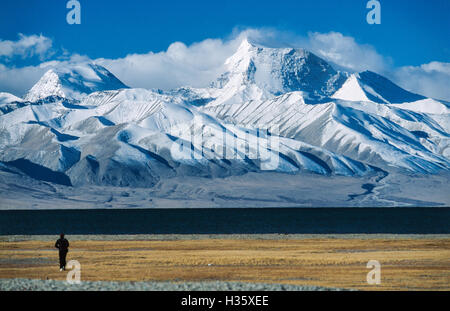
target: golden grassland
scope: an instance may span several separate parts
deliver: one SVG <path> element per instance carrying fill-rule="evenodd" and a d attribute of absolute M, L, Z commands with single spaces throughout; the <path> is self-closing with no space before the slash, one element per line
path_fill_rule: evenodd
<path fill-rule="evenodd" d="M 168 241 L 70 241 L 71 245 L 67 260 L 76 259 L 81 263 L 81 280 L 98 281 L 206 281 L 210 280 L 311 285 L 368 290 L 450 290 L 450 239 L 312 239 L 252 240 L 212 239 Z M 0 278 L 24 278 L 64 280 L 67 274 L 59 271 L 57 250 L 53 248 L 53 242 L 31 241 L 21 242 L 0 242 Z M 370 269 L 365 266 L 369 260 L 378 260 L 381 265 L 381 285 L 368 285 L 365 278 Z"/>

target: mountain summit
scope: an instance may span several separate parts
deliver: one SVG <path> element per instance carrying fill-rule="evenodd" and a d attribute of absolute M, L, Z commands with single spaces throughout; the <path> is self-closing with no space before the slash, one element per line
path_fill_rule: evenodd
<path fill-rule="evenodd" d="M 370 71 L 364 71 L 364 72 L 353 74 L 349 77 L 339 90 L 332 96 L 334 98 L 355 101 L 372 101 L 377 103 L 394 104 L 417 101 L 425 99 L 425 97 L 417 94 L 415 94 L 403 89 L 389 80 L 382 76 Z"/>
<path fill-rule="evenodd" d="M 330 96 L 339 89 L 346 79 L 347 75 L 337 71 L 325 61 L 307 50 L 291 48 L 271 48 L 259 46 L 244 39 L 237 50 L 225 63 L 225 73 L 212 85 L 225 91 L 224 97 L 230 100 L 255 99 L 267 99 L 271 97 L 294 91 L 302 91 L 308 97 L 317 99 Z"/>
<path fill-rule="evenodd" d="M 25 100 L 32 102 L 46 98 L 51 96 L 55 96 L 68 99 L 79 100 L 84 96 L 97 91 L 112 90 L 129 88 L 124 84 L 105 68 L 96 64 L 86 63 L 76 64 L 66 66 L 61 66 L 47 71 L 42 77 L 31 89 L 25 96 Z"/>

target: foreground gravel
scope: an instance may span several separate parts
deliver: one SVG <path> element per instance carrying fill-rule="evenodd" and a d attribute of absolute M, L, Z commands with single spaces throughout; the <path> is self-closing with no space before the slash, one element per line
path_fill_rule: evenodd
<path fill-rule="evenodd" d="M 64 281 L 46 280 L 12 279 L 0 279 L 0 291 L 334 291 L 343 289 L 328 288 L 316 286 L 302 286 L 279 284 L 244 283 L 238 282 L 188 282 L 184 283 L 168 282 L 91 282 L 86 281 L 79 284 L 75 284 L 71 285 Z"/>

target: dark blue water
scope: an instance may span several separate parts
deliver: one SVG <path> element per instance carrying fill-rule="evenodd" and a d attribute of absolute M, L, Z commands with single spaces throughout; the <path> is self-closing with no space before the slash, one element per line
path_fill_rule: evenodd
<path fill-rule="evenodd" d="M 227 209 L 220 209 L 157 209 L 135 210 L 56 210 L 34 211 L 0 211 L 0 235 L 28 235 L 57 234 L 61 232 L 68 234 L 262 234 L 267 233 L 298 234 L 381 233 L 406 234 L 450 234 L 450 208 L 307 208 Z"/>

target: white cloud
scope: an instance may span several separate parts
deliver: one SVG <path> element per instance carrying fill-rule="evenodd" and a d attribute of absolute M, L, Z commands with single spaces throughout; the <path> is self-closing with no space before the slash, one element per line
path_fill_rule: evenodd
<path fill-rule="evenodd" d="M 450 63 L 434 62 L 417 66 L 394 67 L 391 58 L 385 57 L 378 53 L 374 47 L 356 42 L 354 38 L 335 32 L 328 33 L 309 33 L 308 38 L 300 41 L 306 48 L 332 63 L 346 70 L 358 72 L 368 70 L 384 75 L 400 86 L 412 92 L 434 98 L 450 101 Z"/>
<path fill-rule="evenodd" d="M 393 79 L 401 86 L 415 93 L 439 99 L 450 101 L 450 63 L 438 62 L 433 62 L 419 66 L 408 66 L 402 67 L 396 70 L 393 75 Z"/>
<path fill-rule="evenodd" d="M 188 46 L 180 42 L 172 43 L 167 50 L 159 53 L 131 54 L 119 59 L 96 59 L 95 62 L 106 67 L 121 80 L 130 87 L 171 89 L 183 86 L 206 87 L 222 73 L 225 60 L 232 55 L 244 37 L 248 37 L 253 42 L 270 47 L 303 47 L 332 63 L 339 69 L 354 71 L 370 70 L 386 76 L 401 86 L 413 92 L 450 101 L 450 64 L 435 62 L 415 67 L 410 66 L 398 68 L 393 67 L 391 59 L 378 53 L 373 46 L 359 43 L 353 38 L 336 32 L 322 33 L 313 32 L 304 37 L 291 33 L 270 28 L 258 29 L 235 29 L 229 37 L 224 39 L 207 39 Z M 84 61 L 91 61 L 87 57 L 65 52 L 62 56 L 66 59 L 42 63 L 40 66 L 17 68 L 0 64 L 0 91 L 10 92 L 21 97 L 50 67 Z M 51 48 L 51 40 L 41 35 L 27 37 L 20 35 L 20 40 L 15 43 L 17 55 L 45 54 Z M 11 55 L 10 50 L 1 47 L 11 45 L 5 41 L 0 41 L 0 57 L 6 54 Z M 25 46 L 29 47 L 27 52 L 18 53 Z M 25 38 L 34 38 L 29 40 Z"/>
<path fill-rule="evenodd" d="M 55 60 L 41 63 L 37 66 L 29 66 L 17 68 L 6 66 L 0 63 L 0 92 L 8 92 L 20 97 L 22 97 L 49 69 L 60 66 L 64 66 L 73 63 L 91 61 L 88 57 L 75 54 L 68 59 L 63 61 Z"/>
<path fill-rule="evenodd" d="M 33 35 L 27 36 L 19 33 L 19 39 L 16 41 L 4 40 L 0 40 L 0 57 L 5 58 L 11 58 L 17 56 L 24 58 L 32 57 L 36 55 L 40 57 L 41 60 L 48 56 L 51 52 L 52 44 L 52 40 L 42 35 Z"/>
<path fill-rule="evenodd" d="M 313 32 L 315 33 L 309 33 L 307 44 L 310 50 L 314 52 L 319 56 L 345 69 L 352 71 L 360 71 L 369 70 L 380 73 L 385 72 L 390 66 L 391 60 L 381 55 L 370 45 L 357 43 L 353 37 L 345 36 L 338 32 L 321 33 Z"/>
<path fill-rule="evenodd" d="M 179 41 L 170 45 L 167 51 L 158 53 L 132 54 L 120 59 L 97 59 L 96 62 L 108 68 L 126 84 L 135 87 L 169 89 L 183 86 L 206 87 L 222 73 L 222 66 L 226 59 L 231 56 L 244 37 L 248 37 L 252 42 L 270 47 L 303 47 L 328 60 L 338 67 L 346 70 L 355 71 L 370 70 L 381 73 L 386 71 L 390 61 L 376 52 L 374 48 L 369 45 L 358 44 L 353 38 L 334 32 L 324 34 L 318 33 L 310 33 L 307 38 L 269 28 L 253 29 L 235 30 L 231 36 L 225 40 L 217 39 L 209 39 L 187 46 Z"/>
<path fill-rule="evenodd" d="M 357 72 L 367 70 L 382 73 L 387 72 L 392 65 L 392 61 L 389 57 L 385 57 L 378 53 L 372 45 L 358 43 L 353 37 L 347 36 L 337 32 L 320 33 L 316 32 L 309 32 L 307 36 L 300 36 L 296 34 L 271 28 L 261 28 L 257 29 L 245 29 L 235 33 L 237 37 L 248 36 L 252 41 L 268 47 L 285 47 L 304 48 L 312 52 L 331 63 L 340 69 Z"/>
<path fill-rule="evenodd" d="M 437 72 L 442 73 L 448 75 L 450 75 L 450 63 L 436 62 L 430 62 L 432 63 L 425 64 L 421 66 L 421 70 L 422 69 L 426 72 L 430 73 L 431 72 Z"/>
<path fill-rule="evenodd" d="M 9 68 L 5 66 L 0 66 L 0 92 L 6 92 L 11 93 L 17 96 L 22 97 L 25 93 L 28 90 L 36 83 L 45 72 L 45 69 L 41 68 L 38 66 L 30 66 L 19 68 Z"/>
<path fill-rule="evenodd" d="M 221 74 L 223 64 L 228 57 L 235 51 L 239 43 L 237 39 L 225 41 L 218 39 L 209 39 L 187 46 L 183 43 L 179 42 L 172 43 L 166 51 L 158 53 L 136 54 L 132 54 L 120 59 L 98 59 L 94 61 L 99 64 L 107 68 L 118 77 L 126 84 L 135 87 L 170 89 L 183 86 L 203 87 L 207 86 Z"/>
<path fill-rule="evenodd" d="M 374 47 L 356 42 L 354 38 L 336 32 L 322 33 L 313 32 L 304 37 L 291 33 L 270 28 L 262 28 L 258 29 L 235 29 L 230 37 L 226 39 L 209 39 L 187 46 L 179 41 L 171 44 L 167 50 L 159 53 L 131 54 L 121 59 L 97 59 L 96 62 L 110 70 L 126 84 L 134 87 L 170 89 L 187 85 L 195 87 L 206 87 L 223 72 L 223 64 L 228 57 L 232 55 L 241 41 L 245 37 L 258 44 L 270 47 L 290 47 L 305 48 L 330 62 L 339 69 L 355 72 L 369 70 L 382 74 L 387 74 L 392 71 L 390 58 L 385 57 L 378 53 Z"/>

